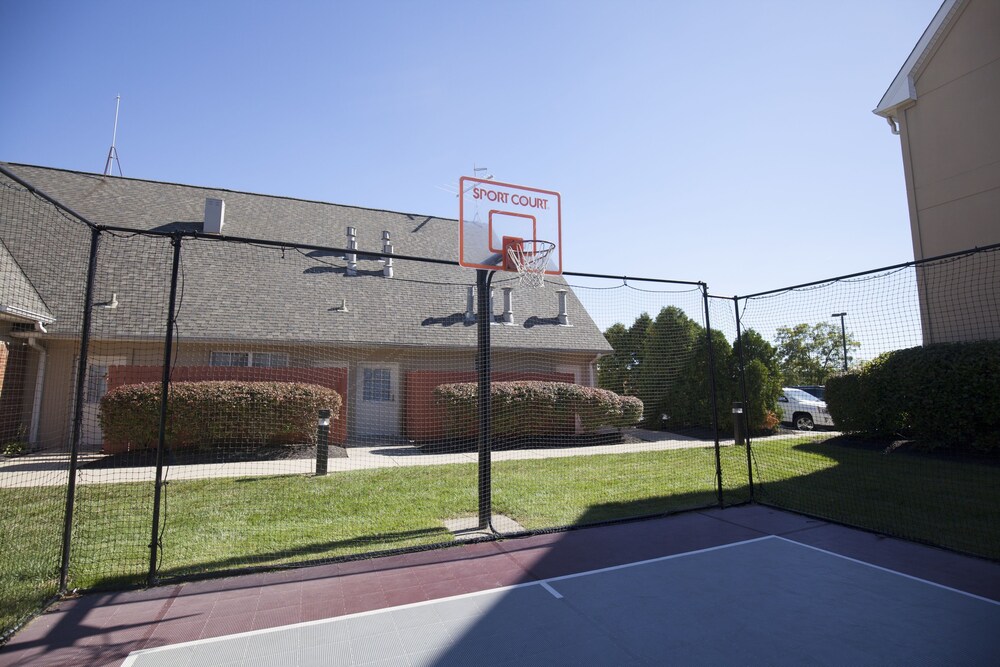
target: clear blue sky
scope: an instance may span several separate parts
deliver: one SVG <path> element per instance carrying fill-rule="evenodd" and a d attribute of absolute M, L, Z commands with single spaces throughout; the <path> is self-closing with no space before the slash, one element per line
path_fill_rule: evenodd
<path fill-rule="evenodd" d="M 124 176 L 265 193 L 455 218 L 458 200 L 443 189 L 484 165 L 500 180 L 560 191 L 564 199 L 564 269 L 706 281 L 715 294 L 745 294 L 913 259 L 899 141 L 872 111 L 941 3 L 937 0 L 739 1 L 334 2 L 179 1 L 147 2 L 0 0 L 0 160 L 101 172 L 111 140 L 116 93 L 122 96 L 117 145 Z M 330 230 L 334 246 L 343 230 Z"/>

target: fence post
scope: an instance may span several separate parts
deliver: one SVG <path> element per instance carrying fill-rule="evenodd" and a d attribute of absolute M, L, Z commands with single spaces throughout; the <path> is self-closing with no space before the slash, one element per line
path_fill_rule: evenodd
<path fill-rule="evenodd" d="M 492 317 L 490 306 L 490 284 L 494 272 L 478 268 L 477 273 L 477 348 L 476 366 L 478 381 L 478 414 L 479 418 L 478 439 L 478 529 L 483 530 L 490 526 L 492 516 L 491 497 L 491 457 L 490 453 L 491 437 L 491 372 L 490 321 Z"/>
<path fill-rule="evenodd" d="M 751 445 L 751 437 L 749 429 L 749 420 L 747 415 L 749 411 L 749 405 L 746 385 L 744 356 L 739 301 L 739 297 L 733 296 L 736 318 L 737 346 L 740 384 L 743 412 L 740 418 L 743 422 L 747 459 L 747 465 L 748 483 L 751 503 L 755 501 L 755 495 L 752 466 Z"/>
<path fill-rule="evenodd" d="M 714 347 L 712 343 L 712 334 L 709 311 L 709 298 L 707 285 L 702 282 L 703 299 L 706 330 L 706 342 L 708 349 L 709 374 L 711 394 L 711 401 L 713 420 L 713 428 L 715 444 L 715 449 L 717 492 L 718 503 L 720 508 L 724 506 L 723 493 L 723 481 L 722 476 L 718 412 L 715 367 Z"/>
<path fill-rule="evenodd" d="M 160 506 L 163 486 L 163 455 L 165 447 L 165 435 L 172 354 L 178 275 L 182 236 L 178 233 L 173 235 L 171 242 L 173 249 L 170 291 L 161 384 L 161 395 L 158 438 L 156 454 L 156 466 L 153 509 L 149 567 L 147 581 L 150 586 L 156 585 L 157 556 L 159 541 Z"/>
<path fill-rule="evenodd" d="M 74 401 L 69 472 L 65 510 L 59 585 L 59 593 L 66 593 L 71 552 L 72 529 L 74 516 L 76 480 L 83 411 L 83 398 L 88 361 L 93 303 L 93 295 L 100 235 L 100 229 L 92 226 L 90 249 L 85 291 L 83 316 Z"/>

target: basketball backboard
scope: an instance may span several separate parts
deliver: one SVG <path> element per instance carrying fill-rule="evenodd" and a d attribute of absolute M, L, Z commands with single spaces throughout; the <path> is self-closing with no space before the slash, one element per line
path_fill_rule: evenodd
<path fill-rule="evenodd" d="M 459 187 L 459 264 L 470 268 L 515 271 L 515 267 L 505 260 L 505 243 L 508 247 L 512 241 L 547 241 L 555 244 L 545 271 L 549 275 L 561 274 L 561 201 L 559 192 L 471 177 L 461 177 Z"/>

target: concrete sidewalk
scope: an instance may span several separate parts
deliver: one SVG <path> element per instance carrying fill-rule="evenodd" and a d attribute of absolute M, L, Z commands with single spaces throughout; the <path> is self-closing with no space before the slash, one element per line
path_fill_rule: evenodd
<path fill-rule="evenodd" d="M 668 432 L 635 429 L 628 432 L 628 442 L 618 444 L 493 451 L 492 461 L 501 461 L 635 453 L 699 447 L 714 447 L 714 440 L 698 439 Z M 478 461 L 477 451 L 428 455 L 413 445 L 402 443 L 384 443 L 364 446 L 347 447 L 348 458 L 328 458 L 328 472 L 333 473 L 354 470 L 409 466 L 472 464 Z M 315 468 L 315 458 L 227 463 L 179 465 L 168 466 L 169 480 L 313 474 Z M 18 488 L 68 485 L 69 455 L 50 453 L 0 460 L 0 488 Z M 78 484 L 154 482 L 156 467 L 104 468 L 89 468 L 84 465 L 102 458 L 100 454 L 87 453 L 79 456 Z M 808 432 L 781 433 L 754 441 L 770 441 L 808 436 Z M 719 441 L 724 446 L 732 446 L 735 442 L 731 439 Z M 815 437 L 827 437 L 833 432 L 812 433 Z"/>

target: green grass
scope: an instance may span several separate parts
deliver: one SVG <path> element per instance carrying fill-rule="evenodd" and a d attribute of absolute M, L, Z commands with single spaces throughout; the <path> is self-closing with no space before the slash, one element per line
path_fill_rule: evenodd
<path fill-rule="evenodd" d="M 172 481 L 165 487 L 160 577 L 209 573 L 250 566 L 270 566 L 453 541 L 443 524 L 444 519 L 477 515 L 477 477 L 474 463 L 441 466 L 403 467 L 336 473 L 321 478 L 298 476 Z M 755 443 L 755 480 L 760 501 L 834 520 L 994 558 L 1000 558 L 1000 468 L 862 451 L 812 439 Z M 716 504 L 715 453 L 711 448 L 535 460 L 499 461 L 493 465 L 493 508 L 530 529 L 588 523 L 689 509 Z M 78 486 L 70 587 L 88 588 L 143 583 L 148 565 L 152 506 L 152 483 Z M 7 628 L 36 609 L 56 591 L 65 489 L 51 488 L 0 489 L 0 628 Z M 726 505 L 747 501 L 745 450 L 729 447 L 721 450 Z"/>
<path fill-rule="evenodd" d="M 954 550 L 1000 560 L 1000 465 L 905 454 L 891 454 L 821 441 L 788 445 L 778 442 L 754 445 L 757 498 L 760 502 L 887 534 L 934 544 Z"/>

